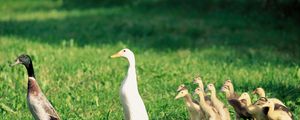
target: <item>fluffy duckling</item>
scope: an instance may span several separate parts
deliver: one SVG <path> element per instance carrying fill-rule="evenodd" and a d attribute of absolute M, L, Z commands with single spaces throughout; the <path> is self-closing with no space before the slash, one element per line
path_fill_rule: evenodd
<path fill-rule="evenodd" d="M 228 109 L 229 108 L 226 108 L 224 104 L 218 99 L 216 94 L 216 90 L 213 84 L 208 84 L 207 87 L 208 89 L 211 93 L 211 100 L 213 104 L 219 113 L 220 115 L 222 120 L 230 120 L 230 115 Z"/>
<path fill-rule="evenodd" d="M 236 98 L 232 97 L 230 94 L 229 86 L 226 86 L 226 85 L 222 87 L 221 91 L 224 92 L 228 102 L 234 109 L 236 113 L 236 119 L 238 119 L 239 120 L 240 118 L 248 120 L 252 120 L 253 118 L 251 114 L 247 111 L 246 106 L 242 106 L 240 101 Z"/>
<path fill-rule="evenodd" d="M 204 91 L 204 87 L 203 82 L 201 77 L 195 77 L 193 81 L 194 84 L 198 84 L 198 87 L 203 91 Z M 210 97 L 204 93 L 205 101 L 208 103 L 206 104 L 212 105 L 212 103 Z"/>
<path fill-rule="evenodd" d="M 280 105 L 280 107 L 277 107 L 280 109 L 275 109 L 275 103 L 273 101 L 269 101 L 262 106 L 264 107 L 268 107 L 269 109 L 267 113 L 267 116 L 269 120 L 292 120 L 293 118 L 293 116 L 291 112 L 284 106 Z M 277 105 L 279 105 L 278 103 Z"/>
<path fill-rule="evenodd" d="M 17 58 L 15 63 L 10 66 L 13 66 L 19 64 L 20 64 L 24 65 L 27 71 L 28 76 L 28 80 L 27 99 L 27 103 L 31 113 L 36 120 L 60 120 L 60 118 L 56 111 L 49 101 L 47 99 L 41 90 L 35 78 L 35 77 L 32 60 L 31 59 L 29 55 L 28 55 L 22 54 L 24 55 L 21 55 Z"/>
<path fill-rule="evenodd" d="M 267 118 L 264 111 L 268 110 L 264 108 L 263 109 L 261 105 L 255 104 L 252 105 L 250 95 L 247 93 L 242 93 L 240 97 L 239 98 L 239 99 L 241 103 L 242 107 L 245 107 L 247 111 L 248 112 L 257 120 L 267 120 Z"/>
<path fill-rule="evenodd" d="M 238 99 L 239 97 L 240 96 L 236 93 L 235 93 L 233 84 L 231 80 L 226 80 L 224 84 L 222 85 L 224 86 L 228 86 L 230 91 L 230 96 L 231 98 L 235 98 Z"/>
<path fill-rule="evenodd" d="M 221 120 L 221 119 L 220 115 L 219 115 L 217 110 L 212 106 L 206 103 L 204 96 L 204 91 L 200 88 L 196 88 L 195 90 L 195 94 L 198 94 L 199 96 L 199 101 L 200 99 L 199 103 L 200 101 L 200 106 L 203 110 L 208 116 L 209 120 Z"/>
<path fill-rule="evenodd" d="M 262 97 L 266 97 L 264 89 L 259 87 L 260 88 L 257 88 L 251 93 L 256 94 L 261 98 Z M 274 98 L 268 98 L 268 100 L 281 105 L 285 106 L 283 102 L 278 99 Z"/>
<path fill-rule="evenodd" d="M 199 76 L 197 77 L 195 77 L 193 81 L 194 84 L 198 84 L 198 87 L 203 88 L 204 88 L 203 82 L 201 77 Z"/>
<path fill-rule="evenodd" d="M 204 112 L 202 110 L 199 105 L 199 102 L 196 101 L 192 99 L 191 95 L 189 94 L 188 89 L 186 89 L 185 87 L 181 89 L 175 98 L 176 99 L 178 99 L 184 97 L 184 98 L 186 105 L 187 108 L 189 113 L 190 119 L 191 120 L 200 120 L 205 118 Z"/>

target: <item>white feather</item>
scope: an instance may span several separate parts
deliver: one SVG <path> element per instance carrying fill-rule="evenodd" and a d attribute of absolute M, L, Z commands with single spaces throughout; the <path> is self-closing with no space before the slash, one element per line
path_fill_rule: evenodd
<path fill-rule="evenodd" d="M 125 79 L 123 81 L 120 90 L 121 101 L 123 106 L 125 116 L 126 120 L 147 120 L 149 119 L 148 116 L 144 103 L 138 91 L 137 81 L 136 77 L 135 62 L 134 55 L 131 51 L 127 49 L 127 53 L 126 58 L 127 58 L 129 62 L 129 66 L 127 75 Z"/>

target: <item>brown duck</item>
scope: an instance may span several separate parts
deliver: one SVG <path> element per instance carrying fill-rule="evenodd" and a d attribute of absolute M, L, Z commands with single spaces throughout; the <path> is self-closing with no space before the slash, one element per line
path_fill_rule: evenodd
<path fill-rule="evenodd" d="M 30 56 L 26 55 L 22 54 L 24 55 L 21 55 L 17 58 L 15 63 L 10 66 L 13 66 L 19 64 L 21 64 L 25 66 L 27 70 L 28 76 L 28 81 L 27 100 L 28 106 L 33 116 L 36 120 L 60 120 L 60 118 L 59 116 L 51 104 L 44 95 L 41 90 L 35 78 L 33 66 Z"/>

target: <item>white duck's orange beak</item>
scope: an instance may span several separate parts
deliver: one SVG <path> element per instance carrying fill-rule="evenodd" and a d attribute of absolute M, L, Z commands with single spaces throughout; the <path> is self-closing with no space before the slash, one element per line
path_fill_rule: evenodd
<path fill-rule="evenodd" d="M 109 57 L 114 58 L 121 57 L 123 53 L 122 51 L 119 52 Z"/>

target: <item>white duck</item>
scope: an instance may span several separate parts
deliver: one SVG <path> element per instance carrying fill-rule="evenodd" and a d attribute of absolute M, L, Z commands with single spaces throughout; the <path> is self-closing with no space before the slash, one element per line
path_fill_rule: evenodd
<path fill-rule="evenodd" d="M 120 91 L 121 101 L 123 106 L 125 117 L 126 120 L 147 120 L 149 119 L 148 116 L 145 106 L 141 97 L 138 90 L 136 73 L 135 64 L 135 60 L 134 53 L 128 49 L 122 49 L 122 50 L 115 54 L 110 57 L 112 58 L 123 57 L 127 59 L 129 63 L 128 71 L 127 75 L 123 81 L 121 86 Z"/>

